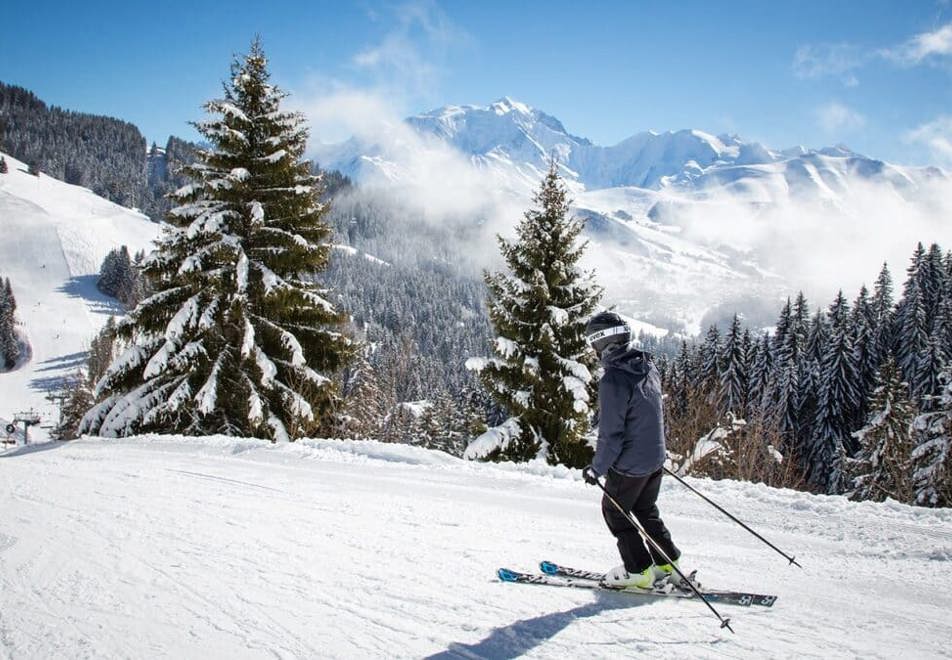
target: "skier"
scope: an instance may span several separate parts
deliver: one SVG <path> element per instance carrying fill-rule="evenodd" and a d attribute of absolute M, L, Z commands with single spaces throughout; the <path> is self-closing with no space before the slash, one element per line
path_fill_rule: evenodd
<path fill-rule="evenodd" d="M 589 320 L 585 332 L 588 343 L 596 351 L 604 370 L 599 386 L 598 439 L 593 463 L 583 470 L 583 478 L 591 485 L 596 485 L 600 476 L 605 476 L 605 489 L 623 508 L 634 515 L 648 534 L 674 563 L 680 554 L 660 516 L 656 501 L 660 487 L 665 457 L 664 429 L 660 375 L 649 355 L 631 343 L 631 328 L 617 313 L 605 311 L 597 314 Z M 678 579 L 673 566 L 653 548 L 647 548 L 638 531 L 604 495 L 602 502 L 602 513 L 609 529 L 616 538 L 623 564 L 607 572 L 604 581 L 608 586 L 650 588 L 657 581 L 664 578 Z"/>

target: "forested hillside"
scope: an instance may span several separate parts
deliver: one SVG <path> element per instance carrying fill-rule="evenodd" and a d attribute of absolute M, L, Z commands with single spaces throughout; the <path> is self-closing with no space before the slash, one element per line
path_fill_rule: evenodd
<path fill-rule="evenodd" d="M 197 146 L 171 135 L 163 149 L 154 144 L 147 151 L 145 139 L 135 125 L 118 119 L 68 110 L 48 105 L 29 90 L 0 82 L 0 149 L 26 163 L 31 170 L 39 171 L 68 183 L 90 188 L 96 194 L 126 207 L 137 208 L 156 221 L 161 221 L 171 207 L 166 195 L 183 185 L 184 179 L 177 173 L 181 167 L 195 161 Z"/>
<path fill-rule="evenodd" d="M 144 155 L 146 147 L 145 140 L 135 125 L 118 119 L 71 111 L 48 105 L 24 88 L 0 83 L 0 149 L 44 173 L 69 183 L 87 187 L 100 196 L 127 207 L 141 207 L 147 198 Z"/>

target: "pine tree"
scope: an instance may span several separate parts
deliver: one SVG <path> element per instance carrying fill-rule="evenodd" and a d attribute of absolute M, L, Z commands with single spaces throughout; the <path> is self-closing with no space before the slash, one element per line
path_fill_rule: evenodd
<path fill-rule="evenodd" d="M 809 446 L 814 434 L 818 405 L 819 392 L 823 385 L 822 364 L 831 333 L 830 321 L 822 310 L 818 310 L 810 321 L 802 351 L 798 363 L 798 398 L 799 407 L 796 412 L 798 439 L 800 445 Z M 800 454 L 805 455 L 807 451 Z"/>
<path fill-rule="evenodd" d="M 852 429 L 850 423 L 859 405 L 857 389 L 858 373 L 848 320 L 849 310 L 846 300 L 841 291 L 829 309 L 830 337 L 822 353 L 815 425 L 807 456 L 807 475 L 811 484 L 825 492 L 832 494 L 841 492 L 845 484 L 845 459 L 853 453 Z"/>
<path fill-rule="evenodd" d="M 12 366 L 7 364 L 6 353 L 7 347 L 10 341 L 9 328 L 10 326 L 9 321 L 10 315 L 6 289 L 3 279 L 0 277 L 0 369 L 5 370 Z"/>
<path fill-rule="evenodd" d="M 923 303 L 925 308 L 926 328 L 931 332 L 939 312 L 945 290 L 945 265 L 941 248 L 938 244 L 933 243 L 923 258 L 921 268 L 917 271 L 918 287 L 923 293 Z"/>
<path fill-rule="evenodd" d="M 749 383 L 748 379 L 747 352 L 744 343 L 744 335 L 739 317 L 735 314 L 725 340 L 721 354 L 720 363 L 723 367 L 720 373 L 720 386 L 719 399 L 726 412 L 731 412 L 736 416 L 742 416 L 746 407 L 746 400 Z"/>
<path fill-rule="evenodd" d="M 675 415 L 682 415 L 686 413 L 690 398 L 690 391 L 697 375 L 694 373 L 692 351 L 685 340 L 681 340 L 681 348 L 672 370 L 672 374 L 664 388 L 669 397 L 668 411 Z"/>
<path fill-rule="evenodd" d="M 704 394 L 707 402 L 712 405 L 719 415 L 725 412 L 721 395 L 721 375 L 724 369 L 723 360 L 723 350 L 720 332 L 717 326 L 712 324 L 709 328 L 700 347 L 699 354 L 700 363 L 699 382 L 694 386 L 698 391 Z"/>
<path fill-rule="evenodd" d="M 380 385 L 379 375 L 367 355 L 361 353 L 355 363 L 352 376 L 344 392 L 343 436 L 361 439 L 380 439 L 384 419 L 388 411 L 395 405 L 395 401 L 388 402 Z"/>
<path fill-rule="evenodd" d="M 307 137 L 303 116 L 279 109 L 285 94 L 270 84 L 265 55 L 257 39 L 243 60 L 235 60 L 223 99 L 205 104 L 212 119 L 195 125 L 212 147 L 200 154 L 200 162 L 185 169 L 192 182 L 174 194 L 180 205 L 169 214 L 170 226 L 143 267 L 157 292 L 139 304 L 117 330 L 130 345 L 97 384 L 96 395 L 101 400 L 84 418 L 83 431 L 114 436 L 150 431 L 201 435 L 219 433 L 285 440 L 314 431 L 326 418 L 336 396 L 334 383 L 326 374 L 344 367 L 353 348 L 339 330 L 343 320 L 311 278 L 326 267 L 330 248 L 321 242 L 328 234 L 318 181 L 310 173 L 310 163 L 301 160 Z"/>
<path fill-rule="evenodd" d="M 0 285 L 1 292 L 0 297 L 0 358 L 3 362 L 5 369 L 12 369 L 17 363 L 21 355 L 20 343 L 16 331 L 16 312 L 17 306 L 10 279 L 6 278 Z"/>
<path fill-rule="evenodd" d="M 788 297 L 781 311 L 774 333 L 774 351 L 777 355 L 782 351 L 787 344 L 788 335 L 791 331 L 792 315 L 792 307 L 790 299 Z"/>
<path fill-rule="evenodd" d="M 914 502 L 923 506 L 938 507 L 952 507 L 952 367 L 943 372 L 942 377 L 943 388 L 930 412 L 923 413 L 917 416 L 913 424 L 916 446 L 912 453 Z"/>
<path fill-rule="evenodd" d="M 56 427 L 51 431 L 51 438 L 58 440 L 69 440 L 78 438 L 80 434 L 79 429 L 85 412 L 93 405 L 94 401 L 92 390 L 92 385 L 84 373 L 78 372 L 70 379 L 66 392 L 66 398 L 63 402 L 60 414 L 60 420 Z"/>
<path fill-rule="evenodd" d="M 857 391 L 860 403 L 856 411 L 856 418 L 851 421 L 851 426 L 858 428 L 867 417 L 867 411 L 866 406 L 869 396 L 876 384 L 876 375 L 881 363 L 876 348 L 875 316 L 866 287 L 862 286 L 859 294 L 853 305 L 849 320 L 855 355 L 855 360 L 859 370 L 859 381 L 857 385 Z"/>
<path fill-rule="evenodd" d="M 929 336 L 927 321 L 926 293 L 922 287 L 922 276 L 925 251 L 921 243 L 919 243 L 907 271 L 907 279 L 904 285 L 903 296 L 899 304 L 896 317 L 895 352 L 904 380 L 910 385 L 912 395 L 918 399 L 920 394 L 916 389 L 916 384 L 919 380 L 917 371 L 920 356 L 927 347 Z"/>
<path fill-rule="evenodd" d="M 771 388 L 774 369 L 774 359 L 770 336 L 764 332 L 759 342 L 755 344 L 756 350 L 751 366 L 750 379 L 750 390 L 748 400 L 748 417 L 764 418 L 769 404 L 769 393 Z"/>
<path fill-rule="evenodd" d="M 867 406 L 869 412 L 866 425 L 854 434 L 860 446 L 856 457 L 848 461 L 848 468 L 852 484 L 851 499 L 882 501 L 888 496 L 900 502 L 910 502 L 912 490 L 910 461 L 911 449 L 911 427 L 915 412 L 914 404 L 908 399 L 908 386 L 901 381 L 898 367 L 892 358 L 888 358 L 877 375 L 877 381 Z"/>
<path fill-rule="evenodd" d="M 7 174 L 9 170 L 8 171 L 8 166 L 6 161 L 5 160 L 1 155 L 0 158 L 0 174 Z"/>
<path fill-rule="evenodd" d="M 489 292 L 489 314 L 498 338 L 494 342 L 495 357 L 486 361 L 470 360 L 469 365 L 480 368 L 482 381 L 492 397 L 511 415 L 509 427 L 517 423 L 520 434 L 489 454 L 486 458 L 525 461 L 541 456 L 553 464 L 581 467 L 588 463 L 593 452 L 583 438 L 588 428 L 594 385 L 592 374 L 596 358 L 584 341 L 584 328 L 602 292 L 593 282 L 593 274 L 580 271 L 577 266 L 587 244 L 576 241 L 585 226 L 582 220 L 569 215 L 569 201 L 554 161 L 534 198 L 535 207 L 527 211 L 516 230 L 517 239 L 514 243 L 499 237 L 500 248 L 510 272 L 486 274 L 485 279 Z"/>
<path fill-rule="evenodd" d="M 873 342 L 870 348 L 870 361 L 882 365 L 894 346 L 894 307 L 892 278 L 887 264 L 884 263 L 876 282 L 872 299 L 870 305 L 872 317 Z"/>
<path fill-rule="evenodd" d="M 105 325 L 91 342 L 87 355 L 86 367 L 87 377 L 90 383 L 94 386 L 105 375 L 116 356 L 116 340 L 117 328 L 115 318 L 110 316 Z"/>

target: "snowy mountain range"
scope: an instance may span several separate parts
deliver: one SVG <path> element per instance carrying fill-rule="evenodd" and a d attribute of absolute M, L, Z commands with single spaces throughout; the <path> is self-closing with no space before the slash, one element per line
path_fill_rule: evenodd
<path fill-rule="evenodd" d="M 811 150 L 801 147 L 777 151 L 756 142 L 748 142 L 735 135 L 712 135 L 699 130 L 638 133 L 613 146 L 600 146 L 568 132 L 559 119 L 506 96 L 488 106 L 448 106 L 405 119 L 405 123 L 423 137 L 434 137 L 456 148 L 476 166 L 505 173 L 513 183 L 522 182 L 530 188 L 535 187 L 551 156 L 559 160 L 564 177 L 588 190 L 627 187 L 658 191 L 672 188 L 698 192 L 726 186 L 755 195 L 761 201 L 776 201 L 778 193 L 811 194 L 832 199 L 844 191 L 850 177 L 888 182 L 899 190 L 910 191 L 929 178 L 946 176 L 939 168 L 904 168 L 858 154 L 843 146 Z M 329 165 L 360 181 L 371 181 L 380 176 L 394 180 L 401 179 L 401 153 L 356 137 L 327 151 Z"/>
<path fill-rule="evenodd" d="M 570 133 L 557 118 L 508 97 L 486 106 L 448 106 L 405 119 L 404 124 L 353 138 L 344 143 L 318 149 L 317 159 L 360 182 L 374 187 L 415 188 L 423 199 L 439 186 L 453 187 L 461 184 L 446 164 L 449 151 L 490 193 L 527 201 L 554 156 L 575 201 L 576 212 L 588 218 L 592 247 L 589 264 L 602 274 L 610 298 L 631 314 L 669 326 L 693 330 L 720 305 L 743 308 L 755 299 L 776 299 L 799 288 L 828 295 L 838 286 L 856 286 L 872 278 L 884 259 L 904 259 L 917 241 L 939 240 L 939 219 L 950 205 L 952 179 L 938 167 L 903 167 L 858 154 L 843 146 L 813 150 L 799 147 L 779 151 L 734 135 L 714 135 L 698 130 L 641 132 L 613 146 L 600 146 Z M 845 240 L 855 248 L 855 255 L 845 267 L 837 253 Z M 841 262 L 835 280 L 831 280 L 830 260 Z M 820 235 L 828 240 L 824 247 L 809 239 Z M 879 230 L 898 226 L 900 235 Z M 853 239 L 861 227 L 863 235 L 858 243 Z"/>

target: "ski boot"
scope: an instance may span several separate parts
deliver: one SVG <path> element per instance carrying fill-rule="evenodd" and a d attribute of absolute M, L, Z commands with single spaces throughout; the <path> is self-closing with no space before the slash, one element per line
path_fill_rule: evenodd
<path fill-rule="evenodd" d="M 623 564 L 606 572 L 601 582 L 602 585 L 612 588 L 620 589 L 631 588 L 651 590 L 655 582 L 655 575 L 652 567 L 649 567 L 640 572 L 634 573 L 629 573 Z"/>

